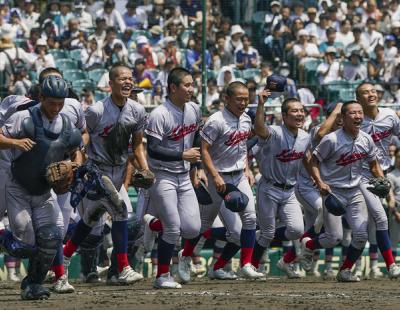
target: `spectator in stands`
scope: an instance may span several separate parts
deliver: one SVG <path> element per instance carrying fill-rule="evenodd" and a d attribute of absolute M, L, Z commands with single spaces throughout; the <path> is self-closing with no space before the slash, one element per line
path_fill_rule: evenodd
<path fill-rule="evenodd" d="M 297 37 L 297 33 L 302 29 L 304 29 L 304 25 L 303 21 L 299 18 L 297 18 L 293 20 L 292 27 L 291 26 L 292 36 L 291 40 L 294 44 Z M 288 48 L 288 46 L 285 47 Z"/>
<path fill-rule="evenodd" d="M 333 46 L 329 46 L 326 50 L 325 55 L 324 62 L 318 65 L 317 70 L 318 75 L 320 84 L 323 85 L 337 81 L 341 79 L 342 74 L 340 66 L 340 62 L 336 59 L 336 55 L 337 51 Z"/>
<path fill-rule="evenodd" d="M 87 42 L 87 36 L 85 32 L 81 31 L 79 31 L 77 38 L 71 41 L 70 48 L 70 50 L 79 49 L 80 49 L 84 48 Z"/>
<path fill-rule="evenodd" d="M 399 56 L 398 53 L 398 49 L 396 46 L 396 37 L 395 39 L 394 35 L 387 35 L 385 38 L 385 44 L 384 49 L 385 47 L 384 55 L 385 53 L 385 58 L 389 60 L 389 61 L 393 61 Z"/>
<path fill-rule="evenodd" d="M 186 15 L 188 18 L 188 23 L 194 22 L 201 16 L 202 8 L 200 1 L 196 0 L 181 0 L 180 5 L 183 15 Z"/>
<path fill-rule="evenodd" d="M 354 42 L 354 36 L 352 30 L 351 32 L 352 26 L 352 24 L 350 19 L 344 19 L 341 23 L 340 29 L 341 30 L 336 33 L 336 41 L 341 43 L 343 45 L 344 49 L 352 43 Z"/>
<path fill-rule="evenodd" d="M 270 12 L 266 14 L 265 19 L 265 23 L 266 23 L 265 27 L 267 34 L 271 34 L 273 30 L 279 23 L 282 18 L 281 14 L 280 13 L 281 7 L 281 3 L 278 1 L 272 1 L 270 4 Z"/>
<path fill-rule="evenodd" d="M 238 69 L 242 69 L 257 68 L 259 64 L 259 55 L 257 50 L 251 46 L 251 39 L 248 35 L 244 35 L 243 37 L 242 35 L 242 42 L 243 48 L 236 51 L 235 56 L 235 62 L 236 66 Z"/>
<path fill-rule="evenodd" d="M 9 85 L 8 90 L 10 94 L 15 95 L 25 96 L 29 93 L 28 92 L 32 85 L 32 83 L 29 79 L 27 72 L 27 69 L 24 67 L 17 67 L 15 70 L 14 74 L 11 79 Z"/>
<path fill-rule="evenodd" d="M 134 32 L 134 29 L 130 28 L 126 28 L 120 39 L 121 39 L 124 44 L 128 50 L 136 47 L 136 38 L 133 38 L 132 36 Z"/>
<path fill-rule="evenodd" d="M 188 23 L 187 16 L 184 16 L 180 7 L 178 6 L 177 5 L 174 9 L 172 16 L 168 19 L 166 21 L 164 25 L 166 27 L 171 24 L 174 23 L 175 25 L 179 25 L 184 28 L 186 28 L 188 27 Z"/>
<path fill-rule="evenodd" d="M 87 12 L 91 15 L 93 20 L 95 20 L 97 16 L 97 12 L 101 9 L 103 8 L 103 3 L 102 1 L 92 0 L 85 0 L 86 7 L 85 10 Z"/>
<path fill-rule="evenodd" d="M 112 0 L 106 0 L 104 3 L 103 9 L 101 9 L 95 14 L 98 16 L 104 17 L 106 21 L 107 26 L 110 27 L 114 27 L 120 31 L 120 32 L 124 32 L 126 27 L 125 23 L 121 15 L 115 8 L 115 2 Z"/>
<path fill-rule="evenodd" d="M 302 2 L 298 1 L 293 5 L 293 15 L 292 13 L 291 18 L 294 22 L 295 19 L 299 19 L 304 23 L 306 23 L 308 21 L 308 17 L 306 13 L 304 13 L 304 6 Z"/>
<path fill-rule="evenodd" d="M 340 21 L 337 14 L 338 10 L 336 6 L 335 5 L 331 5 L 328 9 L 327 13 L 328 13 L 329 18 L 330 22 L 330 27 L 334 28 L 337 31 L 339 31 L 340 27 Z"/>
<path fill-rule="evenodd" d="M 157 106 L 163 103 L 163 87 L 160 81 L 156 81 L 154 85 L 153 90 L 151 97 L 151 105 L 153 106 Z"/>
<path fill-rule="evenodd" d="M 368 63 L 368 78 L 375 81 L 380 82 L 387 81 L 390 77 L 391 76 L 388 77 L 390 66 L 386 61 L 384 54 L 384 46 L 377 44 L 374 50 L 375 54 L 375 57 L 371 58 L 370 59 Z"/>
<path fill-rule="evenodd" d="M 137 43 L 136 52 L 131 54 L 129 57 L 130 62 L 133 64 L 138 59 L 142 59 L 145 61 L 145 65 L 147 69 L 153 69 L 157 67 L 158 65 L 158 59 L 157 55 L 153 50 L 149 43 L 147 37 L 143 36 L 138 36 L 136 42 Z"/>
<path fill-rule="evenodd" d="M 123 14 L 123 19 L 127 28 L 138 29 L 140 29 L 144 27 L 142 19 L 137 13 L 137 8 L 136 1 L 129 0 L 126 5 L 126 7 L 127 11 Z"/>
<path fill-rule="evenodd" d="M 116 28 L 112 27 L 108 27 L 106 31 L 106 35 L 105 39 L 103 43 L 103 52 L 104 54 L 112 52 L 114 49 L 114 45 L 118 43 L 122 46 L 122 51 L 124 55 L 128 56 L 128 52 L 124 44 L 121 40 L 117 38 L 117 32 Z"/>
<path fill-rule="evenodd" d="M 318 35 L 318 29 L 317 16 L 317 12 L 318 12 L 316 7 L 309 7 L 307 10 L 308 21 L 307 22 L 305 28 L 311 36 L 312 35 L 315 37 L 319 36 Z M 313 42 L 316 43 L 318 42 Z"/>
<path fill-rule="evenodd" d="M 364 56 L 368 56 L 367 51 L 367 47 L 366 47 L 361 39 L 362 33 L 362 29 L 360 25 L 358 25 L 353 27 L 353 30 L 354 42 L 345 47 L 344 52 L 345 56 L 350 56 L 351 52 L 355 50 L 357 50 L 361 51 L 361 55 Z"/>
<path fill-rule="evenodd" d="M 10 19 L 10 23 L 12 32 L 11 34 L 13 38 L 21 38 L 28 37 L 29 35 L 29 30 L 25 24 L 21 19 L 20 13 L 15 9 L 11 10 Z"/>
<path fill-rule="evenodd" d="M 40 32 L 41 32 L 40 28 L 32 28 L 30 31 L 30 35 L 27 41 L 26 40 L 25 49 L 26 51 L 31 53 L 34 52 L 36 44 L 36 42 L 40 37 Z"/>
<path fill-rule="evenodd" d="M 399 1 L 397 0 L 393 0 L 389 2 L 391 3 L 390 4 L 389 13 L 391 17 L 391 21 L 394 22 L 400 22 L 400 10 Z"/>
<path fill-rule="evenodd" d="M 303 83 L 304 79 L 304 63 L 309 60 L 316 59 L 321 57 L 320 53 L 316 44 L 308 42 L 308 37 L 309 37 L 308 33 L 304 28 L 298 32 L 297 37 L 297 43 L 293 47 L 293 54 L 297 59 L 299 63 L 299 67 L 300 83 Z"/>
<path fill-rule="evenodd" d="M 111 59 L 112 57 L 112 64 L 121 63 L 127 64 L 129 61 L 128 54 L 124 52 L 123 45 L 120 43 L 115 43 L 113 47 L 112 54 Z"/>
<path fill-rule="evenodd" d="M 254 79 L 252 78 L 251 78 L 246 81 L 246 85 L 249 91 L 249 104 L 256 104 L 258 103 L 258 99 L 257 92 L 258 85 Z"/>
<path fill-rule="evenodd" d="M 182 55 L 180 51 L 178 49 L 176 45 L 176 40 L 172 37 L 165 37 L 163 40 L 163 46 L 162 51 L 158 54 L 158 58 L 159 66 L 163 66 L 167 59 L 169 59 L 175 65 L 180 65 L 182 62 Z"/>
<path fill-rule="evenodd" d="M 71 18 L 68 22 L 68 29 L 63 32 L 60 37 L 60 41 L 63 48 L 68 49 L 72 49 L 71 42 L 74 40 L 79 38 L 80 30 L 79 20 L 75 18 Z"/>
<path fill-rule="evenodd" d="M 261 62 L 260 73 L 260 74 L 255 76 L 254 79 L 257 84 L 262 86 L 266 85 L 267 77 L 273 74 L 273 72 L 272 67 L 270 63 L 263 62 L 262 64 Z"/>
<path fill-rule="evenodd" d="M 73 18 L 74 18 L 74 14 L 70 11 L 72 11 L 71 8 L 72 3 L 68 1 L 61 1 L 59 4 L 60 12 L 55 16 L 54 21 L 57 27 L 59 35 L 60 34 L 64 33 L 63 32 L 67 30 L 69 20 Z"/>
<path fill-rule="evenodd" d="M 191 49 L 187 50 L 186 55 L 186 65 L 188 70 L 192 72 L 201 72 L 202 64 L 202 57 L 201 53 L 202 49 L 202 42 L 201 37 L 197 37 L 195 40 L 195 44 L 193 49 Z M 208 50 L 206 50 L 205 57 L 206 65 L 206 69 L 211 69 L 211 56 Z"/>
<path fill-rule="evenodd" d="M 152 46 L 156 46 L 160 44 L 162 39 L 163 39 L 163 29 L 160 27 L 162 26 L 154 25 L 149 31 L 151 35 L 151 36 L 149 39 L 149 44 Z"/>
<path fill-rule="evenodd" d="M 164 93 L 165 95 L 167 92 L 167 80 L 169 73 L 176 65 L 172 59 L 170 58 L 166 58 L 165 62 L 162 66 L 162 68 L 159 72 L 156 78 L 156 80 L 160 81 L 163 87 Z"/>
<path fill-rule="evenodd" d="M 336 38 L 336 31 L 334 28 L 330 27 L 326 30 L 327 41 L 322 42 L 319 47 L 319 51 L 322 53 L 324 53 L 326 52 L 328 47 L 334 47 L 338 53 L 337 57 L 338 55 L 342 53 L 343 49 L 343 43 L 337 41 Z"/>
<path fill-rule="evenodd" d="M 400 21 L 393 21 L 391 25 L 391 34 L 395 36 L 396 40 L 396 46 L 399 50 L 400 48 Z"/>
<path fill-rule="evenodd" d="M 94 93 L 92 89 L 88 88 L 83 88 L 81 96 L 81 103 L 83 111 L 86 111 L 88 107 L 89 107 L 95 102 Z"/>
<path fill-rule="evenodd" d="M 95 38 L 99 45 L 102 46 L 106 36 L 106 32 L 107 26 L 106 21 L 104 17 L 96 17 L 95 24 L 95 29 L 94 33 L 89 36 L 89 40 L 92 40 L 90 39 Z"/>
<path fill-rule="evenodd" d="M 326 31 L 330 26 L 330 21 L 329 16 L 325 14 L 321 14 L 319 17 L 319 24 L 317 28 L 317 33 L 318 43 L 316 44 L 320 44 L 322 42 L 327 41 Z"/>
<path fill-rule="evenodd" d="M 377 4 L 375 0 L 368 0 L 366 4 L 366 8 L 363 13 L 362 17 L 362 21 L 368 23 L 368 19 L 372 18 L 373 19 L 376 21 L 379 21 L 382 17 L 382 13 L 377 6 Z"/>
<path fill-rule="evenodd" d="M 31 0 L 25 0 L 22 15 L 22 20 L 24 24 L 25 24 L 29 31 L 33 28 L 35 28 L 39 27 L 39 20 L 40 14 L 35 11 L 35 3 Z"/>
<path fill-rule="evenodd" d="M 226 66 L 232 64 L 234 59 L 232 55 L 229 51 L 226 50 L 226 38 L 223 32 L 221 31 L 216 34 L 216 43 L 214 47 L 212 48 L 213 66 L 215 71 L 217 71 L 224 66 Z"/>
<path fill-rule="evenodd" d="M 91 28 L 93 27 L 92 17 L 91 14 L 90 14 L 84 10 L 86 6 L 81 2 L 76 2 L 74 6 L 74 12 L 75 18 L 77 18 L 80 24 L 80 29 L 86 32 Z"/>
<path fill-rule="evenodd" d="M 133 76 L 138 86 L 142 88 L 148 89 L 152 89 L 153 85 L 153 79 L 154 79 L 152 75 L 147 69 L 146 65 L 146 61 L 142 58 L 138 58 L 137 60 L 136 58 L 134 65 Z"/>
<path fill-rule="evenodd" d="M 222 67 L 218 74 L 217 78 L 217 82 L 218 90 L 221 92 L 227 85 L 235 80 L 234 73 L 232 67 L 228 66 L 224 66 L 226 67 Z"/>
<path fill-rule="evenodd" d="M 390 93 L 392 95 L 393 99 L 393 103 L 398 104 L 396 105 L 400 104 L 400 80 L 398 76 L 393 76 L 388 80 Z"/>
<path fill-rule="evenodd" d="M 245 33 L 241 26 L 239 25 L 233 25 L 231 29 L 230 36 L 226 41 L 225 45 L 226 43 L 225 49 L 233 55 L 234 55 L 235 51 L 240 49 L 243 47 L 242 43 L 241 38 Z"/>
<path fill-rule="evenodd" d="M 349 58 L 350 62 L 346 62 L 343 67 L 343 77 L 344 79 L 350 81 L 348 82 L 362 81 L 366 79 L 367 79 L 368 75 L 367 68 L 362 62 L 362 56 L 361 51 L 357 50 L 353 50 Z"/>
<path fill-rule="evenodd" d="M 100 91 L 105 92 L 111 92 L 111 87 L 109 85 L 109 81 L 110 81 L 109 77 L 109 73 L 107 70 L 101 77 L 97 84 L 97 87 Z"/>
<path fill-rule="evenodd" d="M 101 68 L 103 64 L 103 58 L 102 49 L 100 48 L 96 38 L 92 37 L 86 45 L 81 51 L 81 55 L 82 65 L 83 69 L 88 70 L 96 69 L 97 68 Z"/>
<path fill-rule="evenodd" d="M 34 64 L 35 69 L 38 75 L 44 69 L 50 67 L 56 67 L 55 62 L 53 55 L 48 53 L 47 42 L 43 39 L 41 38 L 36 41 L 35 53 L 33 54 Z"/>
<path fill-rule="evenodd" d="M 150 28 L 155 25 L 159 25 L 159 26 L 163 27 L 165 22 L 164 11 L 164 0 L 154 0 L 153 5 L 151 12 L 149 12 L 147 18 L 148 28 Z"/>
<path fill-rule="evenodd" d="M 275 27 L 272 31 L 272 35 L 267 36 L 264 41 L 266 45 L 266 51 L 265 58 L 268 59 L 275 59 L 277 58 L 281 60 L 285 60 L 285 41 L 283 37 L 279 27 Z"/>
<path fill-rule="evenodd" d="M 218 90 L 217 81 L 215 78 L 209 78 L 207 81 L 206 103 L 206 108 L 207 106 L 208 110 L 214 101 L 219 99 L 219 94 Z M 200 95 L 199 101 L 201 102 L 201 97 Z"/>
<path fill-rule="evenodd" d="M 367 30 L 362 33 L 361 39 L 363 44 L 366 48 L 367 53 L 369 53 L 373 52 L 375 48 L 378 44 L 383 46 L 384 42 L 382 34 L 380 32 L 376 31 L 376 20 L 371 17 L 367 19 L 366 26 L 367 26 Z"/>

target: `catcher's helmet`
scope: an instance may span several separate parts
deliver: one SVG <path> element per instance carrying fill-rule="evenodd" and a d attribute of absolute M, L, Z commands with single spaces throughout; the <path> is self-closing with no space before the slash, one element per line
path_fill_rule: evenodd
<path fill-rule="evenodd" d="M 41 92 L 44 97 L 63 98 L 67 98 L 69 93 L 68 86 L 66 81 L 60 77 L 56 76 L 47 76 L 43 81 L 41 87 Z"/>

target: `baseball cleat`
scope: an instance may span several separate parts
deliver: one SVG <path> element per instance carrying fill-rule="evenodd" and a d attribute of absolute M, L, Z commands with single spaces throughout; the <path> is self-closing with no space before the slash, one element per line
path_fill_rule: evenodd
<path fill-rule="evenodd" d="M 50 291 L 39 284 L 29 284 L 22 290 L 21 294 L 21 298 L 24 300 L 45 300 L 49 298 L 50 296 Z"/>
<path fill-rule="evenodd" d="M 336 278 L 336 274 L 334 270 L 330 269 L 328 269 L 324 271 L 324 278 L 327 279 L 332 279 Z"/>
<path fill-rule="evenodd" d="M 106 282 L 106 284 L 111 286 L 118 285 L 120 284 L 118 280 L 118 277 L 115 275 L 111 275 L 113 276 L 107 277 Z"/>
<path fill-rule="evenodd" d="M 18 275 L 15 268 L 12 267 L 8 267 L 7 270 L 7 280 L 9 281 L 16 282 L 20 282 L 21 280 L 21 279 Z"/>
<path fill-rule="evenodd" d="M 300 260 L 301 267 L 307 272 L 311 271 L 312 270 L 313 262 L 313 250 L 307 248 L 306 245 L 306 243 L 312 238 L 306 237 L 301 241 L 301 253 L 299 258 Z"/>
<path fill-rule="evenodd" d="M 178 289 L 182 288 L 181 284 L 178 283 L 174 281 L 174 278 L 170 275 L 169 271 L 168 273 L 161 274 L 160 277 L 156 278 L 154 282 L 153 283 L 153 287 L 159 289 Z"/>
<path fill-rule="evenodd" d="M 223 269 L 224 268 L 220 268 L 216 270 L 214 270 L 212 269 L 208 271 L 208 276 L 210 279 L 225 280 L 236 280 L 237 278 L 236 274 L 235 274 L 232 272 L 228 272 Z"/>
<path fill-rule="evenodd" d="M 295 270 L 295 266 L 293 264 L 284 262 L 283 258 L 281 258 L 277 263 L 277 268 L 285 273 L 289 279 L 294 279 L 301 278 L 301 275 Z"/>
<path fill-rule="evenodd" d="M 378 266 L 376 266 L 370 269 L 369 278 L 372 279 L 382 278 L 384 276 L 382 272 L 381 271 Z"/>
<path fill-rule="evenodd" d="M 357 275 L 352 273 L 351 271 L 352 270 L 347 268 L 347 269 L 340 270 L 337 275 L 336 278 L 338 282 L 360 282 L 360 277 Z"/>
<path fill-rule="evenodd" d="M 397 265 L 393 263 L 394 264 L 390 265 L 388 272 L 388 275 L 390 279 L 394 279 L 400 277 L 400 267 Z"/>
<path fill-rule="evenodd" d="M 125 266 L 121 273 L 119 273 L 118 282 L 121 284 L 130 284 L 139 281 L 143 279 L 143 275 L 142 275 L 134 270 L 129 266 Z"/>
<path fill-rule="evenodd" d="M 180 278 L 183 283 L 186 283 L 190 281 L 191 263 L 191 257 L 189 256 L 182 256 L 183 250 L 180 250 L 178 254 L 178 274 Z"/>
<path fill-rule="evenodd" d="M 192 264 L 191 267 L 191 274 L 196 277 L 202 277 L 206 274 L 207 270 L 206 269 L 201 263 L 196 263 L 198 264 Z"/>
<path fill-rule="evenodd" d="M 84 276 L 84 282 L 87 283 L 97 283 L 101 282 L 101 280 L 97 272 L 93 272 L 89 273 L 85 278 Z"/>
<path fill-rule="evenodd" d="M 69 284 L 67 276 L 64 274 L 56 281 L 52 289 L 53 289 L 53 291 L 59 294 L 63 294 L 72 293 L 74 292 L 74 288 L 73 286 Z"/>
<path fill-rule="evenodd" d="M 250 263 L 246 263 L 241 269 L 241 275 L 246 279 L 257 279 L 265 277 L 263 273 L 261 273 L 257 272 L 255 267 Z"/>

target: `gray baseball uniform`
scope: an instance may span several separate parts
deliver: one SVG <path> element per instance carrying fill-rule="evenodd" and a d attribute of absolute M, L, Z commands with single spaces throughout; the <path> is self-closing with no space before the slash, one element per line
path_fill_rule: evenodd
<path fill-rule="evenodd" d="M 148 161 L 150 168 L 155 174 L 156 178 L 156 182 L 150 189 L 150 201 L 161 221 L 163 226 L 163 233 L 162 237 L 164 241 L 170 244 L 175 244 L 181 233 L 183 238 L 190 239 L 198 236 L 201 224 L 200 219 L 200 213 L 197 200 L 189 175 L 190 163 L 182 160 L 178 161 L 163 161 L 148 157 Z M 172 150 L 177 150 L 182 152 L 193 147 L 193 142 L 195 134 L 202 122 L 200 109 L 198 105 L 192 102 L 186 103 L 182 111 L 175 105 L 167 99 L 163 104 L 159 106 L 151 112 L 146 130 L 146 134 L 160 140 L 162 145 Z"/>
<path fill-rule="evenodd" d="M 201 208 L 201 222 L 202 220 L 201 233 L 211 227 L 219 212 L 222 221 L 227 230 L 227 240 L 240 246 L 240 237 L 242 228 L 248 230 L 256 229 L 256 218 L 253 194 L 247 178 L 244 174 L 244 170 L 247 164 L 247 151 L 246 142 L 251 133 L 251 118 L 245 113 L 238 118 L 225 108 L 221 111 L 214 113 L 207 121 L 200 133 L 201 137 L 210 145 L 209 152 L 214 165 L 225 182 L 233 184 L 240 190 L 248 196 L 249 202 L 244 211 L 240 213 L 234 213 L 221 206 L 223 205 L 223 200 L 217 191 L 212 177 L 209 175 L 208 187 L 213 203 L 205 208 Z"/>
<path fill-rule="evenodd" d="M 270 134 L 263 144 L 261 157 L 262 161 L 260 168 L 262 176 L 258 184 L 257 197 L 257 211 L 260 227 L 260 234 L 257 241 L 262 247 L 268 247 L 270 241 L 274 238 L 276 226 L 276 218 L 277 214 L 286 227 L 285 236 L 288 240 L 294 240 L 300 238 L 304 231 L 304 226 L 302 213 L 300 205 L 295 196 L 293 188 L 297 181 L 298 173 L 302 163 L 303 158 L 310 142 L 310 135 L 300 128 L 296 137 L 288 130 L 286 126 L 281 126 L 267 126 Z"/>
<path fill-rule="evenodd" d="M 96 102 L 85 111 L 85 115 L 87 127 L 90 136 L 90 140 L 87 151 L 88 157 L 88 161 L 96 164 L 102 173 L 110 178 L 117 190 L 120 191 L 124 180 L 124 175 L 128 158 L 128 148 L 130 136 L 143 131 L 147 117 L 144 107 L 129 98 L 122 108 L 117 107 L 112 101 L 111 96 L 100 101 Z M 117 210 L 109 203 L 104 201 L 100 204 L 96 201 L 85 199 L 82 201 L 84 213 L 80 215 L 87 226 L 95 226 L 97 221 L 100 220 L 102 214 L 106 211 L 111 215 L 114 221 L 120 221 L 127 220 L 127 209 L 121 210 Z"/>
<path fill-rule="evenodd" d="M 389 173 L 388 173 L 387 177 L 391 183 L 393 191 L 395 196 L 396 204 L 396 208 L 399 213 L 400 211 L 400 169 L 396 169 Z M 390 236 L 392 247 L 393 250 L 397 251 L 397 246 L 400 241 L 400 223 L 395 219 L 394 215 L 390 215 L 389 218 L 389 226 Z"/>
<path fill-rule="evenodd" d="M 371 137 L 365 133 L 361 131 L 355 140 L 345 132 L 343 128 L 338 130 L 329 134 L 322 139 L 320 144 L 316 147 L 313 153 L 320 162 L 320 171 L 322 180 L 329 185 L 332 191 L 337 197 L 346 207 L 346 214 L 344 215 L 352 231 L 353 235 L 352 244 L 354 248 L 363 249 L 368 238 L 367 228 L 368 216 L 365 201 L 359 186 L 363 170 L 363 163 L 370 162 L 377 157 L 378 151 Z M 343 236 L 342 220 L 340 216 L 335 216 L 328 212 L 324 212 L 324 222 L 325 232 L 318 236 L 318 240 L 322 247 L 329 248 L 337 245 L 342 240 Z"/>

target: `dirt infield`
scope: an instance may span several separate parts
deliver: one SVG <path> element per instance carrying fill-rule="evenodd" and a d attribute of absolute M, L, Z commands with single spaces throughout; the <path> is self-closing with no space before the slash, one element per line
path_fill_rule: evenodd
<path fill-rule="evenodd" d="M 155 290 L 151 288 L 151 281 L 147 279 L 140 283 L 130 286 L 106 286 L 102 284 L 92 286 L 75 282 L 76 293 L 65 295 L 52 294 L 50 300 L 29 302 L 20 300 L 18 285 L 8 282 L 0 282 L 0 309 L 49 309 L 53 310 L 66 309 L 128 309 L 132 310 L 141 309 L 230 309 L 307 309 L 400 309 L 400 281 L 391 281 L 387 279 L 373 280 L 366 280 L 359 283 L 351 284 L 338 283 L 333 280 L 329 281 L 313 278 L 293 280 L 274 278 L 268 278 L 267 281 L 214 281 L 206 279 L 197 279 L 192 283 L 186 285 L 180 290 Z"/>

